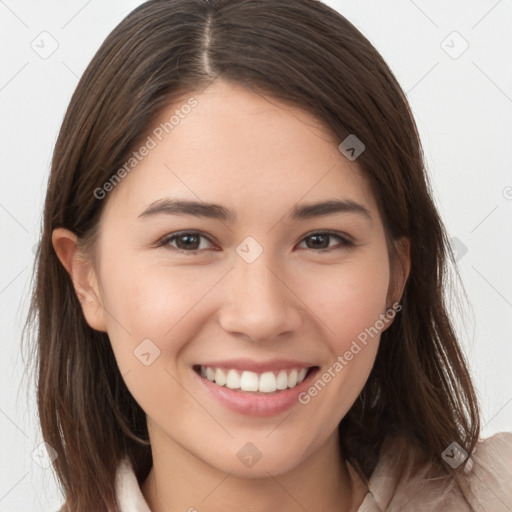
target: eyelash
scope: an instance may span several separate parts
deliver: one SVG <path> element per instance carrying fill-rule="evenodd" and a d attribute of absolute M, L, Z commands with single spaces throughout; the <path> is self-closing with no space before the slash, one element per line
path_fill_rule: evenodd
<path fill-rule="evenodd" d="M 318 235 L 332 237 L 336 238 L 342 242 L 338 247 L 334 247 L 322 249 L 306 248 L 306 250 L 321 253 L 330 252 L 334 250 L 345 248 L 351 248 L 355 246 L 355 243 L 347 237 L 332 231 L 327 230 L 325 231 L 317 231 L 309 233 L 301 239 L 300 243 L 307 239 Z M 186 250 L 171 246 L 170 242 L 187 235 L 199 236 L 208 240 L 212 243 L 204 233 L 197 231 L 183 231 L 181 232 L 173 233 L 164 237 L 157 243 L 157 247 L 165 247 L 171 250 L 182 253 L 195 254 L 205 249 Z"/>

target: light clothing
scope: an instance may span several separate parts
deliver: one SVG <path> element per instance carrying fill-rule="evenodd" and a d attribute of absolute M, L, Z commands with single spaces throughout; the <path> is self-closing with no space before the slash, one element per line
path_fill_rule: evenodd
<path fill-rule="evenodd" d="M 413 473 L 408 470 L 400 477 L 396 465 L 399 451 L 393 442 L 384 443 L 379 462 L 370 479 L 369 490 L 359 508 L 358 512 L 498 512 L 512 512 L 512 433 L 500 433 L 478 443 L 464 472 L 461 468 L 442 478 L 425 478 L 430 466 L 422 466 Z M 125 459 L 119 468 L 116 481 L 116 494 L 121 512 L 151 512 L 141 492 L 131 465 Z M 448 451 L 448 456 L 454 457 L 453 449 Z"/>

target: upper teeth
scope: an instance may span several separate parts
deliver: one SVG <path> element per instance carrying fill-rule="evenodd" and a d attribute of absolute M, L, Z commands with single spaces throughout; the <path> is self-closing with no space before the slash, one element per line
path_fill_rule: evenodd
<path fill-rule="evenodd" d="M 264 372 L 260 374 L 250 371 L 240 371 L 233 369 L 224 369 L 201 366 L 200 371 L 201 375 L 211 381 L 221 386 L 227 387 L 231 389 L 240 389 L 243 391 L 256 391 L 268 393 L 295 387 L 303 381 L 308 370 L 307 368 Z"/>

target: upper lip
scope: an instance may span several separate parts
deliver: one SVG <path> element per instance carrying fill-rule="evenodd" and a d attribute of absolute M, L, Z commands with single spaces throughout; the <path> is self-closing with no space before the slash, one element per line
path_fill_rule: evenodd
<path fill-rule="evenodd" d="M 200 366 L 215 368 L 234 369 L 241 371 L 252 371 L 256 373 L 263 373 L 268 371 L 272 371 L 284 369 L 293 369 L 310 368 L 314 365 L 295 360 L 285 359 L 274 359 L 272 360 L 259 362 L 254 360 L 239 358 L 238 359 L 215 361 L 211 361 L 200 363 Z"/>

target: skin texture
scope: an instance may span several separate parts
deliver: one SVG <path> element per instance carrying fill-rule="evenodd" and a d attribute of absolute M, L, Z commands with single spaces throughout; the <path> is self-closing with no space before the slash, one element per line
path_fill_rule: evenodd
<path fill-rule="evenodd" d="M 251 417 L 227 409 L 205 392 L 191 366 L 206 361 L 243 357 L 254 360 L 298 359 L 325 371 L 400 296 L 409 271 L 408 245 L 400 246 L 401 272 L 391 272 L 383 224 L 370 188 L 356 162 L 350 162 L 337 150 L 339 142 L 310 114 L 272 99 L 267 99 L 237 85 L 217 81 L 194 97 L 199 104 L 108 194 L 93 259 L 76 251 L 76 235 L 60 227 L 53 232 L 55 251 L 73 279 L 87 321 L 92 328 L 108 332 L 117 361 L 129 390 L 146 413 L 155 466 L 141 488 L 153 512 L 191 509 L 213 512 L 243 509 L 247 511 L 356 510 L 367 491 L 340 455 L 337 426 L 364 386 L 375 359 L 380 336 L 375 336 L 308 405 L 296 404 L 288 411 L 271 417 Z M 236 212 L 237 222 L 181 215 L 162 214 L 138 218 L 153 201 L 170 197 L 216 203 Z M 371 220 L 358 213 L 342 212 L 304 220 L 291 220 L 287 216 L 294 206 L 329 199 L 350 199 L 369 209 Z M 158 248 L 157 244 L 165 235 L 186 230 L 205 233 L 195 252 L 178 252 L 187 246 L 182 237 Z M 326 238 L 324 253 L 305 235 L 330 229 L 350 238 L 356 245 L 348 247 L 335 237 Z M 250 235 L 264 251 L 250 264 L 237 254 L 236 247 Z M 143 339 L 150 339 L 161 353 L 148 367 L 133 355 Z M 246 467 L 236 455 L 250 441 L 263 455 L 253 467 Z M 174 105 L 155 120 L 155 127 L 181 105 Z"/>

